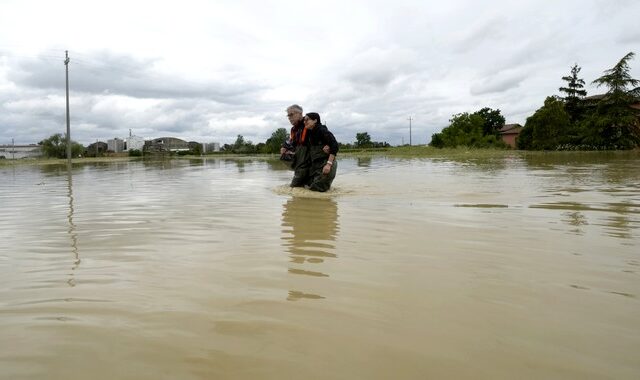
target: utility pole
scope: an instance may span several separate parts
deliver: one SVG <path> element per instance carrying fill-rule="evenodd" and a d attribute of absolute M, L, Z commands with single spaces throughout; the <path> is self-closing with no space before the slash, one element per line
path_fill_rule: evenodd
<path fill-rule="evenodd" d="M 66 75 L 66 140 L 67 156 L 68 164 L 72 163 L 71 162 L 71 149 L 70 128 L 69 102 L 69 88 L 68 69 L 69 59 L 68 55 L 68 51 L 65 51 L 65 62 L 64 60 Z"/>
<path fill-rule="evenodd" d="M 412 117 L 410 117 L 408 118 L 409 122 L 409 131 L 410 133 L 409 138 L 409 145 L 412 146 L 412 136 L 411 127 Z"/>

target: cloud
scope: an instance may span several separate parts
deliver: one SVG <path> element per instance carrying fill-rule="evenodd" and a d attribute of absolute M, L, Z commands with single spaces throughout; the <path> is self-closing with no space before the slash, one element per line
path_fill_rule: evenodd
<path fill-rule="evenodd" d="M 70 86 L 72 90 L 90 94 L 104 93 L 122 95 L 136 98 L 195 99 L 199 98 L 212 100 L 221 103 L 249 103 L 254 96 L 258 96 L 266 87 L 258 83 L 250 83 L 232 71 L 217 73 L 218 78 L 213 79 L 207 78 L 199 81 L 191 80 L 158 70 L 160 59 L 139 59 L 126 55 L 115 55 L 105 51 L 85 59 L 73 59 L 70 64 Z M 58 90 L 65 87 L 64 67 L 60 64 L 52 64 L 51 59 L 37 58 L 35 59 L 16 59 L 10 67 L 6 76 L 8 80 L 19 86 L 38 89 Z"/>
<path fill-rule="evenodd" d="M 463 28 L 453 40 L 453 51 L 459 53 L 466 53 L 471 50 L 484 48 L 497 40 L 503 39 L 508 34 L 504 26 L 508 24 L 505 16 L 492 15 L 485 19 L 481 18 L 478 19 L 470 25 L 463 25 Z"/>
<path fill-rule="evenodd" d="M 493 93 L 505 92 L 517 88 L 528 76 L 524 73 L 505 73 L 503 72 L 479 80 L 471 86 L 470 91 L 471 95 L 481 95 Z"/>

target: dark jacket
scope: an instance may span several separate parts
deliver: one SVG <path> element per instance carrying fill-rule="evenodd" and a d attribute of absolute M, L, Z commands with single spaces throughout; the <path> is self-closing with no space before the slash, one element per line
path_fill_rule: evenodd
<path fill-rule="evenodd" d="M 305 139 L 304 144 L 308 146 L 316 146 L 318 145 L 323 146 L 328 145 L 330 150 L 330 154 L 337 155 L 339 148 L 338 143 L 333 134 L 329 131 L 325 125 L 319 124 L 321 125 L 317 125 L 312 129 L 307 131 Z"/>

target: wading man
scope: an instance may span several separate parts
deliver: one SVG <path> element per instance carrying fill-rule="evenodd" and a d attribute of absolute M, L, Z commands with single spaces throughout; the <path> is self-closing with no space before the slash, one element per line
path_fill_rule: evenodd
<path fill-rule="evenodd" d="M 295 104 L 288 107 L 286 110 L 287 117 L 292 126 L 289 137 L 282 145 L 280 150 L 281 156 L 281 160 L 288 161 L 292 161 L 296 147 L 299 143 L 300 136 L 304 128 L 303 117 L 303 110 L 301 106 Z"/>

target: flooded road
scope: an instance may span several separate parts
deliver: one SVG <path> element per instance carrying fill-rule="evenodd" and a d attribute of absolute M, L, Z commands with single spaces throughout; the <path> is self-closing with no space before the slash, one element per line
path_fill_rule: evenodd
<path fill-rule="evenodd" d="M 0 379 L 436 379 L 637 379 L 640 375 L 640 171 L 638 154 L 601 153 L 526 155 L 514 154 L 494 159 L 436 159 L 342 158 L 332 192 L 320 195 L 286 187 L 292 175 L 279 161 L 215 159 L 74 164 L 70 172 L 66 166 L 0 166 Z"/>

